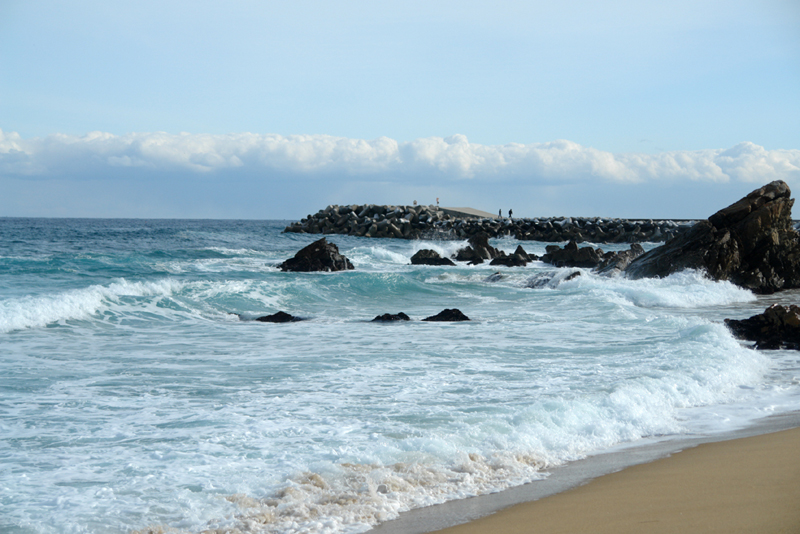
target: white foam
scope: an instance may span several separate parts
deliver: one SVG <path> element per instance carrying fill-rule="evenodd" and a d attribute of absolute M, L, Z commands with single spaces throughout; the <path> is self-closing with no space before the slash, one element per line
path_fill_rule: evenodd
<path fill-rule="evenodd" d="M 112 302 L 118 301 L 121 297 L 166 296 L 170 295 L 181 287 L 182 283 L 170 280 L 164 280 L 152 282 L 131 282 L 121 280 L 105 286 L 93 285 L 84 289 L 71 290 L 51 295 L 12 298 L 0 301 L 0 332 L 5 333 L 17 330 L 40 327 L 66 320 L 89 318 Z"/>
<path fill-rule="evenodd" d="M 576 288 L 604 293 L 610 298 L 646 308 L 660 307 L 667 308 L 698 308 L 756 301 L 756 296 L 750 291 L 737 286 L 727 281 L 714 281 L 706 277 L 702 272 L 687 270 L 663 278 L 632 280 L 622 277 L 604 277 L 585 272 L 580 276 L 563 283 L 563 288 Z"/>

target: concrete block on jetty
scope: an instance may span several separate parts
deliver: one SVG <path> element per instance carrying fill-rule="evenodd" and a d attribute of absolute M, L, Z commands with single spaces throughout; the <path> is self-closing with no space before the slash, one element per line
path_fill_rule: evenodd
<path fill-rule="evenodd" d="M 663 242 L 691 227 L 695 221 L 674 220 L 630 219 L 587 217 L 562 217 L 512 218 L 495 216 L 470 208 L 445 208 L 432 205 L 404 206 L 366 204 L 368 205 L 331 205 L 286 227 L 285 232 L 320 234 L 340 234 L 365 237 L 411 239 L 467 239 L 483 232 L 493 238 L 511 236 L 521 240 L 552 242 L 574 241 L 578 242 L 613 243 Z"/>

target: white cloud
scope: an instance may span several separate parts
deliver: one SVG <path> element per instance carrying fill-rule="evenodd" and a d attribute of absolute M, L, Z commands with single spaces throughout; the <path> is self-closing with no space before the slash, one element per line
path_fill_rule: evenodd
<path fill-rule="evenodd" d="M 120 136 L 94 131 L 83 136 L 56 134 L 43 138 L 22 139 L 17 133 L 0 131 L 0 173 L 5 175 L 58 177 L 71 175 L 76 171 L 101 171 L 134 166 L 144 172 L 181 170 L 205 174 L 237 169 L 259 172 L 275 171 L 312 178 L 323 175 L 401 177 L 430 176 L 435 175 L 454 180 L 488 181 L 519 180 L 537 183 L 604 181 L 617 184 L 662 181 L 728 182 L 763 183 L 776 179 L 800 182 L 800 150 L 768 150 L 747 141 L 728 149 L 712 149 L 651 154 L 614 154 L 563 140 L 531 144 L 483 145 L 469 142 L 464 135 L 422 138 L 403 143 L 384 137 L 369 141 L 324 135 L 290 135 L 241 133 L 224 135 L 195 134 L 135 133 Z"/>

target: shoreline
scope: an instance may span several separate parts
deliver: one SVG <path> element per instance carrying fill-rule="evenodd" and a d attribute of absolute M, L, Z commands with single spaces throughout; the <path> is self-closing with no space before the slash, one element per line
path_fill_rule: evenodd
<path fill-rule="evenodd" d="M 424 534 L 446 530 L 448 534 L 469 534 L 473 532 L 505 531 L 514 532 L 512 523 L 516 521 L 528 525 L 537 520 L 537 531 L 548 532 L 543 525 L 539 531 L 538 520 L 543 516 L 542 505 L 550 506 L 550 499 L 574 498 L 573 494 L 612 475 L 632 472 L 625 477 L 636 479 L 637 475 L 631 469 L 655 465 L 664 460 L 670 473 L 673 459 L 679 457 L 681 452 L 693 450 L 702 445 L 724 444 L 794 430 L 800 443 L 800 410 L 771 416 L 756 420 L 745 427 L 717 434 L 707 434 L 654 438 L 644 443 L 625 444 L 580 460 L 545 470 L 550 475 L 545 479 L 514 487 L 495 493 L 457 500 L 401 513 L 399 518 L 377 525 L 368 532 L 376 534 Z M 572 519 L 579 520 L 582 515 L 568 506 Z M 758 487 L 769 486 L 768 482 L 754 482 Z M 740 469 L 738 464 L 727 468 Z M 492 525 L 484 524 L 491 519 Z M 795 526 L 800 530 L 800 522 Z M 552 532 L 561 532 L 557 528 Z"/>

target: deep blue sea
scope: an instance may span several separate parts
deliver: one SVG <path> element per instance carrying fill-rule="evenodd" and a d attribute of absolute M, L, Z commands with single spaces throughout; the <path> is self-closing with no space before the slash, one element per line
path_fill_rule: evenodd
<path fill-rule="evenodd" d="M 277 265 L 320 236 L 281 233 L 287 221 L 0 219 L 0 532 L 14 534 L 168 532 L 359 533 L 408 509 L 490 492 L 541 479 L 551 467 L 615 447 L 669 437 L 724 432 L 773 414 L 800 409 L 800 352 L 753 350 L 729 335 L 721 320 L 747 317 L 798 293 L 764 297 L 691 271 L 652 281 L 600 277 L 589 272 L 565 281 L 572 271 L 534 262 L 523 268 L 411 266 L 408 259 L 421 247 L 452 254 L 464 241 L 410 241 L 328 236 L 357 267 L 340 273 L 280 273 Z M 419 319 L 456 307 L 473 320 L 465 323 L 428 323 Z M 545 244 L 502 239 L 491 244 L 510 253 L 520 244 L 529 252 L 543 254 Z M 307 320 L 284 324 L 259 323 L 252 319 L 282 310 Z M 403 311 L 415 321 L 381 325 L 369 321 L 377 315 Z"/>

